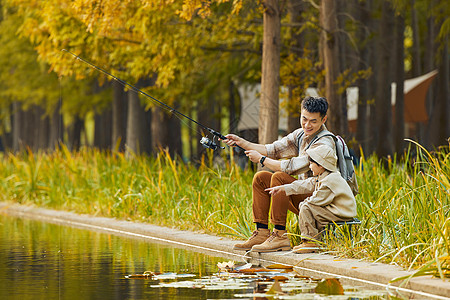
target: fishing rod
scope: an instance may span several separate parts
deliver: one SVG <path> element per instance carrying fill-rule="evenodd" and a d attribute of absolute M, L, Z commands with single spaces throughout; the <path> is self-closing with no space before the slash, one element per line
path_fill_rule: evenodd
<path fill-rule="evenodd" d="M 168 109 L 173 113 L 175 113 L 187 119 L 196 124 L 216 137 L 223 140 L 227 139 L 224 135 L 202 124 L 188 116 L 175 109 L 145 92 L 123 80 L 115 76 L 103 69 L 86 60 L 75 54 L 65 49 L 60 50 L 66 52 L 73 56 L 77 59 L 85 63 L 91 67 L 121 83 L 122 85 L 130 87 L 134 91 L 143 95 L 151 99 L 156 102 L 160 105 Z M 215 150 L 219 148 L 226 149 L 218 145 L 215 141 L 205 136 L 201 138 L 200 143 L 206 148 L 210 149 Z M 246 150 L 241 147 L 236 145 L 234 145 L 244 151 Z"/>

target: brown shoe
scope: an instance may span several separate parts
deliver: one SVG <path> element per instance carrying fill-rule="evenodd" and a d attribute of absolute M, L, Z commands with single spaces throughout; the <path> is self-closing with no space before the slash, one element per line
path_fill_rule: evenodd
<path fill-rule="evenodd" d="M 275 229 L 270 235 L 264 243 L 257 245 L 253 246 L 251 250 L 257 252 L 266 252 L 283 251 L 287 251 L 291 250 L 290 242 L 289 239 L 286 234 L 286 230 L 277 230 Z"/>
<path fill-rule="evenodd" d="M 268 229 L 264 229 L 260 228 L 260 229 L 255 230 L 252 235 L 246 242 L 242 243 L 235 244 L 233 248 L 235 250 L 240 250 L 247 251 L 251 249 L 255 245 L 257 245 L 263 243 L 270 235 L 270 230 Z"/>
<path fill-rule="evenodd" d="M 294 247 L 293 250 L 294 253 L 304 254 L 305 253 L 314 253 L 318 252 L 320 248 L 318 244 L 310 241 L 304 241 L 299 245 Z"/>

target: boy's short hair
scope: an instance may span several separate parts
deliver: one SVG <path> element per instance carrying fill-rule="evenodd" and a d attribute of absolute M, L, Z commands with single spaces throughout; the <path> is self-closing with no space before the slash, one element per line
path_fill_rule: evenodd
<path fill-rule="evenodd" d="M 327 114 L 328 107 L 328 103 L 326 98 L 322 97 L 318 97 L 308 96 L 302 100 L 301 105 L 302 108 L 311 113 L 315 113 L 318 112 L 322 118 Z"/>
<path fill-rule="evenodd" d="M 313 163 L 317 164 L 319 166 L 321 165 L 318 163 L 313 159 L 309 156 L 308 155 L 308 160 Z"/>

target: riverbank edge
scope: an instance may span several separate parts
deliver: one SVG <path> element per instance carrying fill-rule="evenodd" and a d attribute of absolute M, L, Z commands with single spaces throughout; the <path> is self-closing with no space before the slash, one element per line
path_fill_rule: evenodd
<path fill-rule="evenodd" d="M 413 274 L 397 266 L 351 259 L 345 259 L 326 254 L 297 254 L 285 251 L 269 253 L 250 253 L 245 256 L 244 251 L 237 251 L 232 249 L 236 241 L 222 237 L 200 233 L 158 226 L 147 223 L 140 223 L 88 215 L 83 215 L 65 211 L 61 211 L 31 206 L 20 205 L 15 203 L 0 202 L 0 213 L 41 220 L 47 222 L 77 227 L 91 230 L 102 231 L 114 234 L 155 239 L 161 242 L 172 243 L 178 246 L 201 252 L 216 252 L 211 255 L 227 257 L 237 256 L 243 261 L 249 261 L 254 264 L 277 263 L 292 265 L 303 275 L 314 277 L 339 277 L 342 284 L 350 284 L 377 289 L 387 289 L 394 294 L 416 299 L 450 299 L 450 281 L 444 281 L 438 278 L 424 277 L 413 278 L 407 283 L 397 282 L 390 285 L 389 281 L 397 277 Z"/>

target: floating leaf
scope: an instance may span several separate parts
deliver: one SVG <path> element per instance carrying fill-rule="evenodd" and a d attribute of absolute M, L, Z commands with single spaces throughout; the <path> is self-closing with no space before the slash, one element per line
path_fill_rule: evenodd
<path fill-rule="evenodd" d="M 191 277 L 196 277 L 196 275 L 192 274 L 186 274 L 168 273 L 164 273 L 162 274 L 156 275 L 152 278 L 157 280 L 170 279 L 184 278 Z"/>
<path fill-rule="evenodd" d="M 227 262 L 218 262 L 217 265 L 220 271 L 221 270 L 233 270 L 235 265 L 234 266 L 234 261 L 229 261 Z"/>
<path fill-rule="evenodd" d="M 341 284 L 337 278 L 329 278 L 327 279 L 322 279 L 317 285 L 315 289 L 315 292 L 319 294 L 334 295 L 344 295 L 344 290 Z"/>
<path fill-rule="evenodd" d="M 278 269 L 293 270 L 293 266 L 281 264 L 273 264 L 266 267 L 268 269 Z"/>
<path fill-rule="evenodd" d="M 239 273 L 250 274 L 256 274 L 262 272 L 270 272 L 270 270 L 263 268 L 252 268 L 248 269 L 243 269 L 238 271 Z"/>
<path fill-rule="evenodd" d="M 241 272 L 239 271 L 249 269 L 253 266 L 252 265 L 251 263 L 249 263 L 239 266 L 235 267 L 235 271 Z"/>
<path fill-rule="evenodd" d="M 265 293 L 270 295 L 281 294 L 285 294 L 282 291 L 281 286 L 278 280 L 275 280 L 275 281 L 271 287 L 271 288 Z"/>
<path fill-rule="evenodd" d="M 136 274 L 126 275 L 125 278 L 134 279 L 147 279 L 151 278 L 156 274 L 150 271 L 146 271 L 142 274 Z"/>

